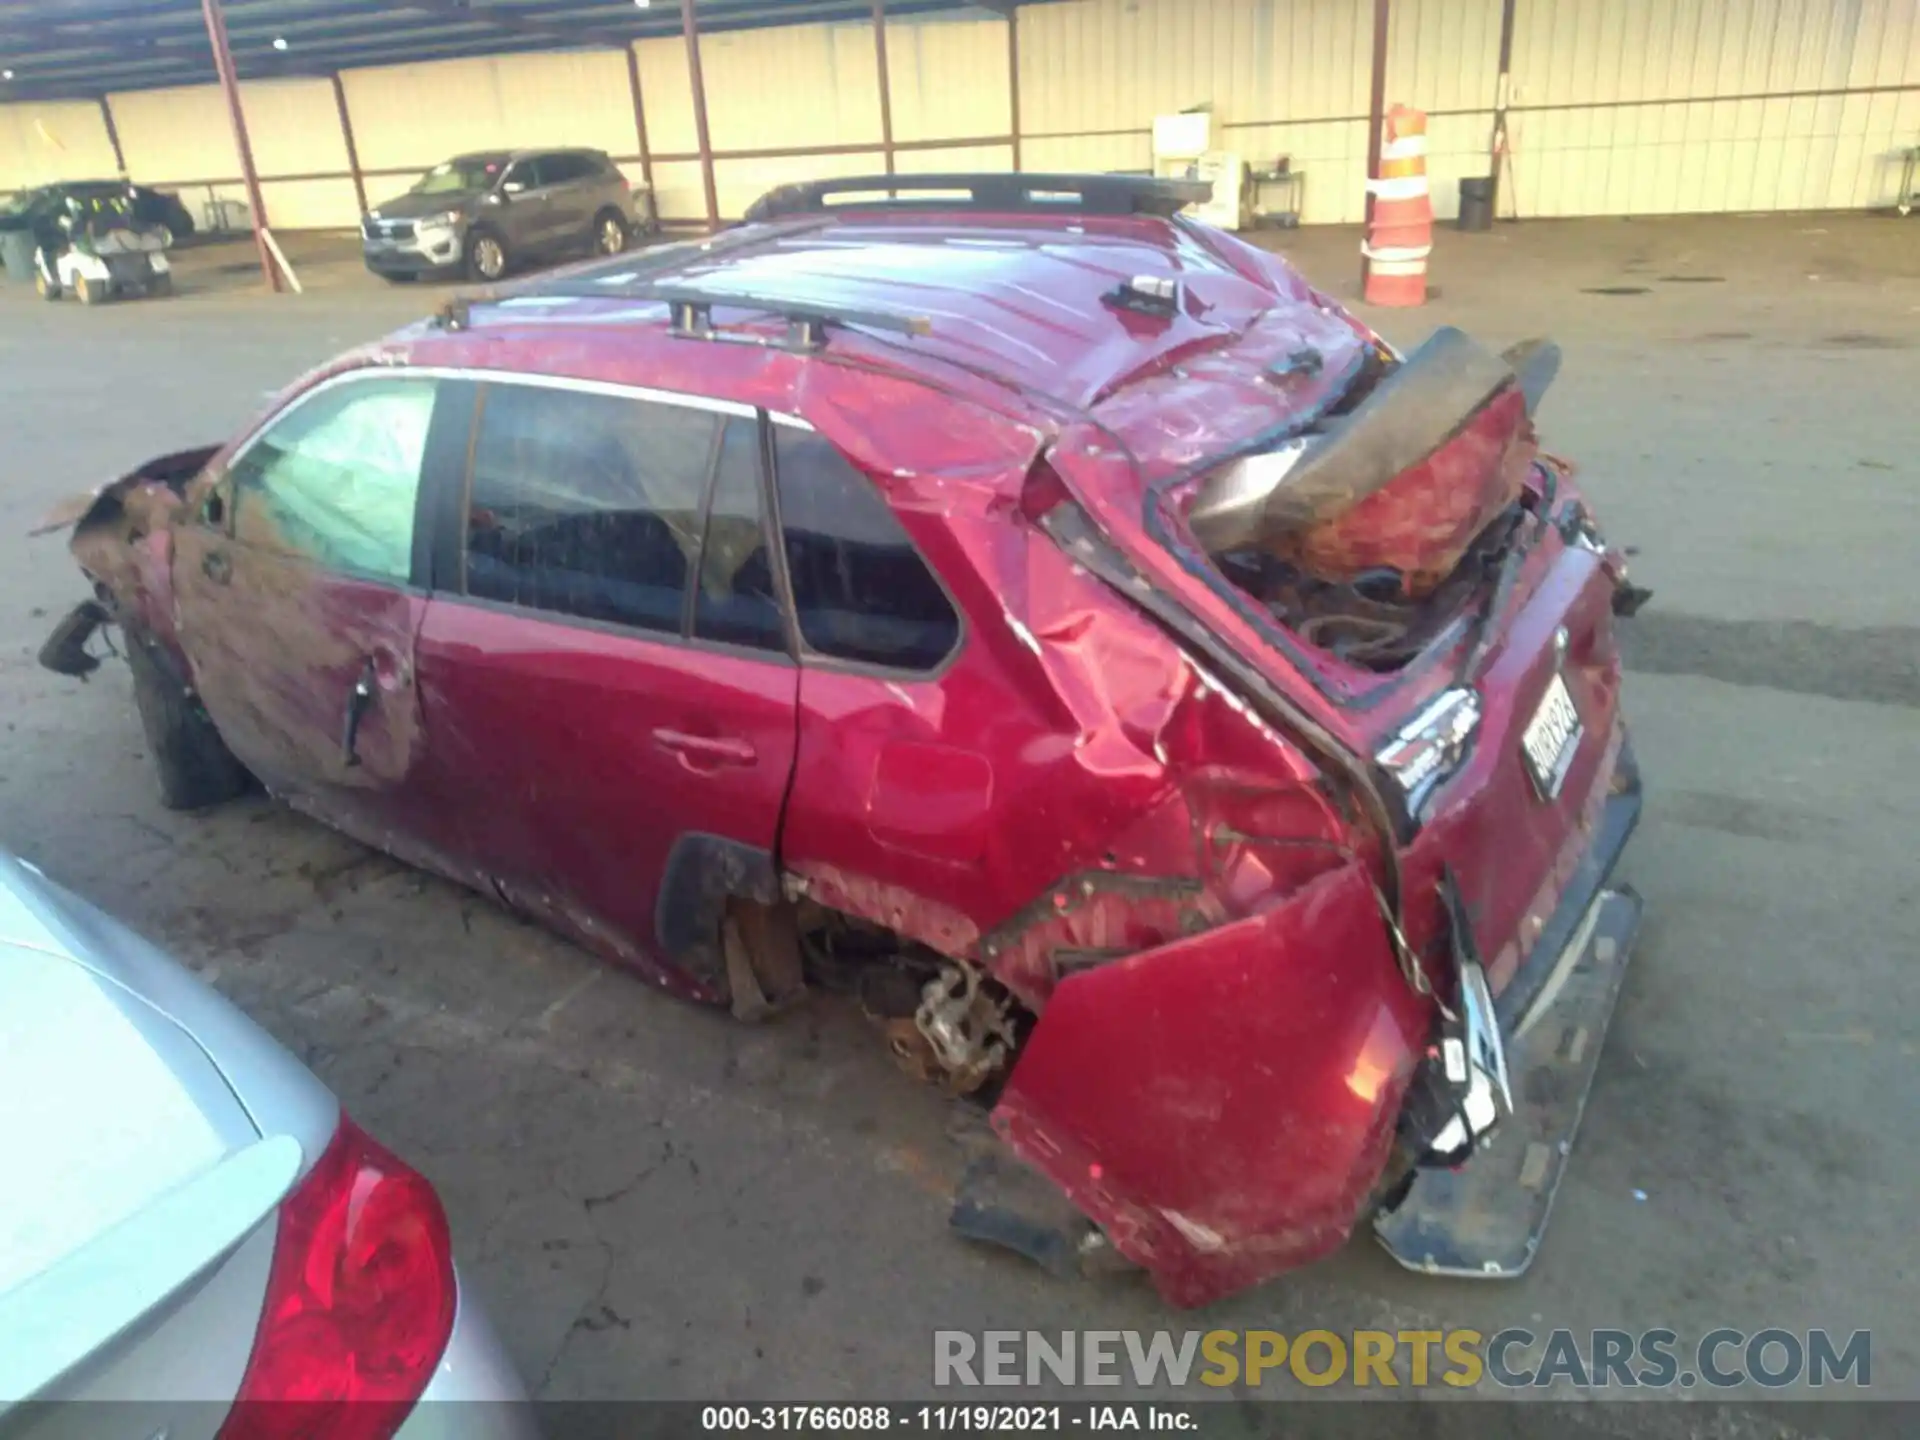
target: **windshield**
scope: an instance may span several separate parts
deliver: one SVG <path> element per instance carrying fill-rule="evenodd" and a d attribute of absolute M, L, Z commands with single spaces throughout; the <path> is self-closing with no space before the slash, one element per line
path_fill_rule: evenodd
<path fill-rule="evenodd" d="M 408 193 L 420 195 L 450 194 L 490 188 L 506 163 L 506 156 L 488 155 L 460 157 L 438 165 L 419 178 Z"/>

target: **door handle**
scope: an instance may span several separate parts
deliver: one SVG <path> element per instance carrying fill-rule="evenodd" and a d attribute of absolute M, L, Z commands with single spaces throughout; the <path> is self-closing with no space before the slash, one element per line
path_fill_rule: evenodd
<path fill-rule="evenodd" d="M 751 743 L 734 737 L 700 736 L 661 727 L 651 733 L 658 748 L 679 756 L 684 764 L 697 769 L 717 768 L 722 765 L 751 766 L 757 762 L 757 751 Z"/>
<path fill-rule="evenodd" d="M 356 767 L 361 763 L 357 753 L 357 737 L 362 722 L 376 697 L 378 673 L 374 659 L 369 658 L 349 693 L 345 715 L 342 739 L 343 761 L 348 768 Z"/>
<path fill-rule="evenodd" d="M 203 572 L 209 580 L 222 585 L 230 582 L 232 570 L 231 559 L 224 550 L 212 550 L 203 555 L 202 566 Z"/>

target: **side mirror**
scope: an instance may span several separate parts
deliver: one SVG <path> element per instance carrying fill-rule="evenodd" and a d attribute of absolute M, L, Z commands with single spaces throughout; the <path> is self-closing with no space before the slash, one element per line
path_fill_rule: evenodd
<path fill-rule="evenodd" d="M 527 187 L 522 181 L 507 181 L 502 184 L 498 193 L 500 199 L 504 201 L 516 194 L 523 192 Z"/>

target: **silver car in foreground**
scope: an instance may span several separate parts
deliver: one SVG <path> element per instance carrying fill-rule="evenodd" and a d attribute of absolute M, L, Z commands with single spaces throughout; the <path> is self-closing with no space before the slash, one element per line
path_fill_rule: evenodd
<path fill-rule="evenodd" d="M 18 859 L 0 852 L 0 1336 L 0 1436 L 260 1440 L 264 1437 L 517 1437 L 535 1434 L 523 1387 L 483 1314 L 459 1289 L 443 1207 L 428 1182 L 357 1129 L 325 1086 L 239 1011 L 154 947 Z"/>

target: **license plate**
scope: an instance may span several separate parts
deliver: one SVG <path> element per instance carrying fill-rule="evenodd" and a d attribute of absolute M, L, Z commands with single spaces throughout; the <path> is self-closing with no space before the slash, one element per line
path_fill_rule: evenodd
<path fill-rule="evenodd" d="M 1556 673 L 1521 736 L 1522 750 L 1535 787 L 1542 798 L 1551 800 L 1556 797 L 1579 746 L 1583 731 L 1583 725 L 1564 677 Z"/>

